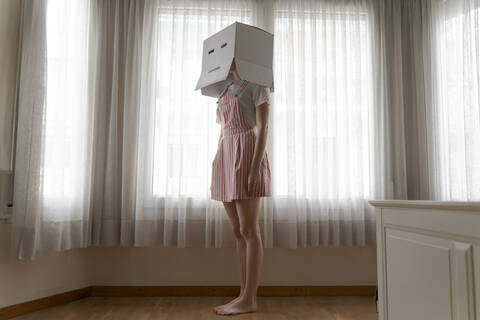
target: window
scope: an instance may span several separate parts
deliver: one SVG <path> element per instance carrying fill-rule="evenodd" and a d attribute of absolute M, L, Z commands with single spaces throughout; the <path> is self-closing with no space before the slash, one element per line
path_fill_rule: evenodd
<path fill-rule="evenodd" d="M 304 8 L 278 7 L 275 11 L 275 72 L 276 80 L 275 107 L 273 111 L 275 175 L 273 180 L 277 196 L 293 196 L 325 201 L 332 200 L 366 199 L 370 191 L 370 154 L 373 150 L 369 142 L 372 108 L 373 104 L 372 91 L 373 84 L 371 63 L 369 15 L 361 9 L 341 5 L 328 7 L 314 6 Z"/>
<path fill-rule="evenodd" d="M 63 207 L 73 203 L 83 204 L 83 188 L 89 176 L 88 157 L 91 143 L 85 143 L 89 126 L 87 119 L 88 112 L 87 99 L 88 69 L 87 65 L 88 55 L 88 29 L 89 9 L 87 1 L 67 0 L 48 0 L 46 26 L 47 30 L 46 53 L 46 73 L 47 77 L 45 113 L 44 144 L 43 165 L 43 177 L 42 181 L 44 204 L 50 208 L 45 211 L 61 218 Z"/>

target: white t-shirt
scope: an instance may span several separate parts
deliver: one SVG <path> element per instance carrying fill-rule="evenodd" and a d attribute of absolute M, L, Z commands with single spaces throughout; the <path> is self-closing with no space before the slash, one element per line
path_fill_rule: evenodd
<path fill-rule="evenodd" d="M 255 108 L 261 105 L 266 102 L 270 104 L 270 88 L 250 82 L 248 82 L 246 86 L 243 90 L 238 96 L 240 108 L 248 124 L 252 127 L 254 127 L 256 123 L 256 112 Z M 237 94 L 241 86 L 242 80 L 234 80 L 233 83 L 224 94 Z M 219 119 L 217 117 L 217 123 L 219 123 Z"/>

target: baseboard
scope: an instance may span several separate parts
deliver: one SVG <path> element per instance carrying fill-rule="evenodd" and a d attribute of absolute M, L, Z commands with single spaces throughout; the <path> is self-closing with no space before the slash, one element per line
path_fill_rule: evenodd
<path fill-rule="evenodd" d="M 239 293 L 239 286 L 92 286 L 92 296 L 233 296 Z M 257 293 L 258 296 L 271 296 L 275 297 L 290 296 L 375 296 L 375 286 L 259 286 Z"/>
<path fill-rule="evenodd" d="M 0 320 L 9 319 L 22 315 L 33 312 L 43 309 L 59 305 L 77 300 L 91 296 L 91 287 L 88 287 L 79 289 L 58 294 L 25 302 L 2 308 L 0 308 Z"/>
<path fill-rule="evenodd" d="M 239 290 L 239 286 L 92 286 L 46 297 L 2 308 L 0 308 L 0 320 L 8 319 L 43 309 L 59 305 L 92 296 L 128 297 L 129 296 L 137 297 L 146 296 L 233 296 L 238 294 Z M 274 297 L 297 296 L 375 296 L 375 286 L 260 286 L 258 289 L 258 296 L 270 296 Z"/>

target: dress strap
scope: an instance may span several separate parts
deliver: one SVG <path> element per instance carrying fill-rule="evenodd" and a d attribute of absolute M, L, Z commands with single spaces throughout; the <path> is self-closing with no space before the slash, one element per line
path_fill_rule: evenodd
<path fill-rule="evenodd" d="M 217 102 L 218 104 L 220 100 L 227 91 L 229 88 L 233 83 L 233 81 L 228 85 L 226 87 L 222 92 L 218 98 Z"/>
<path fill-rule="evenodd" d="M 239 97 L 237 96 L 245 89 L 248 84 L 248 81 L 244 80 L 243 79 L 241 84 L 240 87 L 235 95 L 235 97 Z"/>

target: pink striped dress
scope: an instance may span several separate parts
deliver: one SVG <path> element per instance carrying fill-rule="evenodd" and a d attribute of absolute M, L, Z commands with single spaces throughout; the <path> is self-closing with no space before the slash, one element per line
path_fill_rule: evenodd
<path fill-rule="evenodd" d="M 271 196 L 271 175 L 268 155 L 266 149 L 259 166 L 260 178 L 260 182 L 252 183 L 251 188 L 248 187 L 248 175 L 253 157 L 255 145 L 256 134 L 253 128 L 249 126 L 239 106 L 238 96 L 247 85 L 247 81 L 243 81 L 236 94 L 227 93 L 228 87 L 224 90 L 217 103 L 217 121 L 221 124 L 223 132 L 223 136 L 219 144 L 217 152 L 212 164 L 211 198 L 215 200 L 229 202 L 233 200 Z"/>

